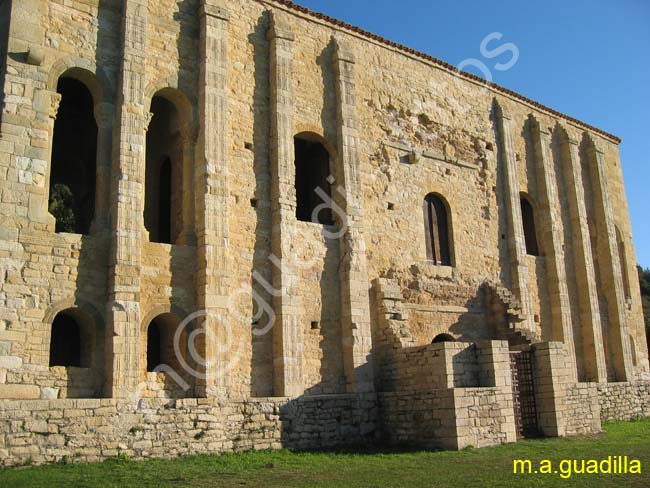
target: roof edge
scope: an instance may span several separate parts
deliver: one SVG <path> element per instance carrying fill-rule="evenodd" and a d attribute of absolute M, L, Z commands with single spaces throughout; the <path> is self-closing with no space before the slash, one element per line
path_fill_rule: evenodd
<path fill-rule="evenodd" d="M 621 138 L 547 106 L 507 88 L 468 72 L 460 71 L 454 66 L 440 59 L 397 42 L 390 40 L 354 25 L 302 6 L 290 0 L 260 0 L 264 3 L 280 5 L 310 17 L 326 22 L 338 28 L 344 29 L 368 39 L 437 65 L 447 70 L 454 71 L 462 78 L 485 85 L 512 98 L 516 99 L 556 117 L 560 117 L 572 123 L 594 132 L 611 140 L 617 144 L 621 144 Z"/>

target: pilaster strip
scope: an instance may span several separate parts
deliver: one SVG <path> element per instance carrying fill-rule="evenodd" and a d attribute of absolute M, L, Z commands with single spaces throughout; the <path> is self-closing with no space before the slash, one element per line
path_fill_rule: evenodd
<path fill-rule="evenodd" d="M 115 107 L 112 103 L 103 102 L 96 105 L 94 109 L 98 132 L 97 131 L 96 174 L 95 215 L 91 227 L 91 234 L 99 234 L 107 232 L 109 215 L 110 203 L 109 198 L 111 193 L 110 190 L 111 181 L 110 176 L 111 166 L 113 123 Z"/>
<path fill-rule="evenodd" d="M 589 381 L 603 382 L 607 381 L 607 375 L 603 343 L 602 330 L 596 285 L 596 278 L 588 226 L 584 190 L 581 174 L 577 141 L 569 136 L 566 130 L 562 127 L 563 135 L 562 146 L 564 174 L 570 218 L 574 266 L 576 277 L 580 316 L 585 375 Z"/>
<path fill-rule="evenodd" d="M 205 364 L 200 367 L 204 375 L 198 378 L 196 386 L 198 396 L 211 397 L 224 397 L 228 396 L 229 344 L 229 292 L 228 248 L 229 244 L 228 174 L 226 157 L 227 111 L 227 75 L 228 10 L 212 0 L 203 0 L 200 7 L 200 45 L 201 65 L 199 83 L 199 134 L 196 154 L 195 179 L 196 236 L 197 242 L 197 307 L 206 314 L 202 317 L 205 332 L 196 345 L 204 358 Z"/>
<path fill-rule="evenodd" d="M 347 44 L 340 38 L 334 37 L 337 105 L 337 129 L 338 161 L 337 176 L 340 180 L 336 188 L 344 193 L 335 197 L 339 200 L 347 221 L 341 225 L 346 229 L 340 239 L 341 247 L 341 263 L 339 269 L 344 368 L 348 392 L 369 392 L 374 390 L 372 364 L 370 358 L 372 343 L 369 304 L 369 288 L 363 229 L 363 214 L 361 200 L 359 141 L 357 126 L 355 72 L 355 56 Z"/>
<path fill-rule="evenodd" d="M 633 368 L 631 358 L 631 350 L 625 305 L 623 278 L 618 251 L 613 213 L 607 182 L 604 155 L 602 151 L 596 146 L 592 138 L 588 136 L 587 156 L 591 178 L 597 235 L 597 243 L 596 256 L 601 276 L 601 286 L 605 293 L 608 308 L 609 330 L 609 342 L 611 349 L 614 371 L 616 376 L 615 381 L 629 381 L 633 375 Z"/>
<path fill-rule="evenodd" d="M 145 64 L 147 17 L 147 0 L 126 0 L 123 5 L 122 38 L 123 52 L 118 95 L 117 120 L 113 139 L 115 144 L 114 175 L 111 201 L 113 206 L 111 226 L 111 254 L 109 266 L 108 309 L 108 323 L 112 330 L 108 355 L 113 361 L 108 383 L 113 397 L 124 398 L 135 394 L 140 375 L 139 353 L 141 312 L 140 305 L 141 231 L 143 227 L 143 214 L 142 201 L 145 160 L 145 133 L 149 118 L 148 111 L 144 106 Z"/>
<path fill-rule="evenodd" d="M 512 138 L 511 118 L 496 100 L 496 117 L 501 144 L 504 180 L 503 190 L 504 194 L 507 231 L 508 252 L 510 263 L 510 274 L 512 291 L 520 302 L 524 316 L 524 323 L 520 325 L 536 337 L 540 336 L 534 321 L 531 297 L 528 288 L 529 276 L 526 261 L 526 251 L 522 220 L 519 184 L 517 173 L 517 166 Z"/>
<path fill-rule="evenodd" d="M 295 258 L 291 243 L 296 237 L 296 193 L 295 189 L 293 101 L 293 44 L 294 36 L 288 21 L 275 11 L 271 17 L 271 24 L 268 33 L 270 45 L 271 139 L 271 170 L 272 248 L 275 259 L 273 273 L 275 323 L 273 328 L 274 366 L 274 395 L 279 396 L 298 396 L 304 392 L 302 373 L 302 331 L 299 319 L 300 302 L 299 298 L 297 267 L 294 263 Z"/>
<path fill-rule="evenodd" d="M 531 133 L 534 147 L 538 194 L 539 213 L 542 245 L 544 250 L 551 310 L 552 328 L 552 334 L 551 341 L 565 342 L 571 364 L 571 371 L 574 376 L 577 372 L 576 356 L 571 317 L 569 295 L 564 264 L 565 257 L 563 248 L 559 237 L 561 233 L 560 204 L 556 186 L 554 170 L 549 153 L 551 143 L 550 130 L 541 124 L 538 120 L 531 116 Z"/>

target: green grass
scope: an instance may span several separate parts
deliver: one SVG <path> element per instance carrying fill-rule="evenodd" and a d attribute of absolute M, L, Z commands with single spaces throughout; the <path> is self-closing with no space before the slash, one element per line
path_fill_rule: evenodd
<path fill-rule="evenodd" d="M 575 486 L 593 487 L 650 486 L 650 419 L 636 421 L 606 424 L 604 435 L 588 438 L 528 440 L 513 444 L 481 449 L 467 449 L 461 452 L 385 451 L 292 452 L 287 450 L 227 454 L 219 456 L 193 456 L 169 460 L 153 460 L 139 461 L 122 459 L 93 464 L 77 464 L 1 469 L 0 474 L 0 487 L 144 487 L 368 487 L 443 487 L 466 488 L 474 487 Z M 626 455 L 631 459 L 641 459 L 642 471 L 640 475 L 575 474 L 564 480 L 559 474 L 543 475 L 513 475 L 513 459 L 530 459 L 535 464 L 546 458 L 554 461 L 554 465 L 563 459 L 601 459 L 617 455 Z"/>

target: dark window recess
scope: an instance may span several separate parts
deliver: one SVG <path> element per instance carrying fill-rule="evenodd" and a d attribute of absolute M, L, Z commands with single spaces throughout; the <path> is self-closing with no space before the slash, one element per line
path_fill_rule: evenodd
<path fill-rule="evenodd" d="M 179 162 L 182 158 L 181 136 L 178 127 L 180 116 L 174 104 L 163 96 L 157 95 L 152 98 L 150 111 L 153 115 L 146 134 L 146 163 L 144 221 L 151 242 L 174 244 L 181 230 L 183 197 L 182 190 L 182 170 Z"/>
<path fill-rule="evenodd" d="M 439 265 L 451 265 L 451 258 L 449 240 L 449 232 L 447 210 L 442 200 L 434 194 L 430 194 L 425 197 L 424 207 L 425 229 L 427 256 L 428 259 Z"/>
<path fill-rule="evenodd" d="M 52 324 L 51 334 L 49 367 L 56 366 L 77 367 L 81 367 L 81 335 L 79 325 L 73 317 L 63 312 L 57 314 Z"/>
<path fill-rule="evenodd" d="M 161 357 L 161 332 L 159 326 L 154 319 L 149 325 L 147 332 L 147 372 L 153 372 L 155 368 L 162 364 Z"/>
<path fill-rule="evenodd" d="M 454 337 L 449 334 L 443 333 L 435 336 L 433 340 L 432 339 L 432 344 L 434 343 L 447 342 L 455 342 L 455 341 Z"/>
<path fill-rule="evenodd" d="M 523 197 L 521 199 L 521 209 L 523 228 L 527 255 L 539 256 L 539 251 L 537 242 L 533 208 L 529 201 Z"/>
<path fill-rule="evenodd" d="M 158 235 L 151 239 L 155 242 L 166 243 L 171 243 L 171 194 L 172 188 L 171 177 L 171 162 L 169 158 L 165 158 L 160 166 L 158 204 Z"/>
<path fill-rule="evenodd" d="M 304 139 L 299 137 L 294 137 L 295 149 L 295 164 L 296 214 L 297 220 L 308 222 L 314 221 L 326 225 L 333 224 L 331 205 L 331 186 L 328 179 L 330 175 L 329 154 L 327 150 L 321 143 Z M 316 191 L 319 187 L 327 197 L 327 202 Z M 314 220 L 313 213 L 318 206 L 319 210 Z"/>
<path fill-rule="evenodd" d="M 94 214 L 95 200 L 96 175 L 97 127 L 94 116 L 94 103 L 91 93 L 83 83 L 73 78 L 61 77 L 57 85 L 57 92 L 62 96 L 54 125 L 52 147 L 51 172 L 49 185 L 49 212 L 56 218 L 55 231 L 82 234 L 88 234 Z"/>

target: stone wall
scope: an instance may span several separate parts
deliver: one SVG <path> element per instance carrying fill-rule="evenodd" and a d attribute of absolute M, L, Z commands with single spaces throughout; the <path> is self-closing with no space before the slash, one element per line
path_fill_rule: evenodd
<path fill-rule="evenodd" d="M 650 417 L 650 382 L 646 381 L 642 382 L 609 383 L 598 385 L 598 395 L 600 406 L 601 419 L 604 421 L 614 421 L 627 420 L 646 417 Z"/>
<path fill-rule="evenodd" d="M 416 445 L 428 448 L 451 449 L 462 449 L 467 446 L 482 447 L 510 442 L 514 442 L 516 438 L 511 389 L 507 387 L 484 387 L 480 388 L 455 388 L 406 392 L 380 393 L 379 400 L 382 428 L 381 433 L 384 440 L 390 443 Z"/>
<path fill-rule="evenodd" d="M 384 410 L 397 416 L 383 420 L 401 441 L 403 428 L 418 438 L 416 411 L 428 423 L 426 438 L 451 439 L 450 418 L 438 418 L 433 390 L 456 403 L 455 445 L 480 445 L 510 438 L 507 393 L 510 377 L 506 345 L 483 342 L 499 338 L 557 345 L 538 347 L 540 420 L 549 436 L 589 429 L 590 420 L 577 405 L 592 394 L 576 382 L 635 381 L 649 370 L 638 286 L 624 287 L 636 263 L 616 137 L 423 55 L 282 0 L 26 0 L 11 3 L 8 55 L 4 58 L 0 156 L 0 398 L 33 399 L 112 396 L 117 398 L 191 396 L 238 400 L 256 396 L 292 396 L 388 390 Z M 91 92 L 98 129 L 95 213 L 89 236 L 58 232 L 48 206 L 54 125 L 61 97 L 56 86 L 61 76 L 75 78 Z M 174 244 L 152 243 L 143 218 L 147 195 L 147 145 L 154 147 L 155 130 L 148 134 L 153 98 L 158 93 L 174 106 L 174 234 L 180 234 Z M 180 392 L 163 373 L 146 373 L 147 325 L 160 314 L 174 314 L 175 324 L 196 310 L 207 312 L 202 325 L 217 337 L 195 344 L 207 362 L 189 391 Z M 325 226 L 296 221 L 293 136 L 306 133 L 329 151 L 341 237 L 327 238 Z M 75 310 L 87 332 L 82 349 L 92 352 L 87 367 L 62 369 L 48 366 L 53 317 L 63 310 Z M 430 192 L 439 195 L 447 211 L 451 264 L 442 266 L 427 260 L 423 200 Z M 611 386 L 603 411 L 644 412 L 644 390 Z M 524 192 L 534 205 L 541 257 L 526 256 L 519 199 Z M 485 282 L 502 301 L 497 321 L 481 289 Z M 464 342 L 436 347 L 429 342 L 442 332 Z M 585 425 L 566 424 L 564 415 L 587 419 Z M 414 413 L 403 410 L 411 397 Z"/>
<path fill-rule="evenodd" d="M 449 388 L 444 390 L 379 393 L 379 400 L 382 438 L 385 442 L 396 444 L 417 444 L 432 448 L 457 449 L 457 433 L 454 403 L 454 392 Z"/>
<path fill-rule="evenodd" d="M 602 415 L 602 411 L 599 406 L 596 383 L 577 383 L 566 386 L 565 409 L 563 418 L 566 423 L 564 435 L 570 435 L 593 434 L 601 431 L 601 425 Z"/>
<path fill-rule="evenodd" d="M 366 443 L 375 439 L 377 410 L 375 396 L 336 395 L 332 396 L 318 396 L 293 400 L 271 398 L 229 402 L 205 399 L 161 400 L 140 400 L 137 405 L 112 399 L 72 400 L 0 401 L 0 458 L 3 466 L 18 465 L 31 462 L 38 464 L 55 462 L 59 460 L 92 462 L 117 456 L 170 458 L 190 454 L 213 453 L 286 447 L 300 449 L 330 448 L 337 445 Z"/>

